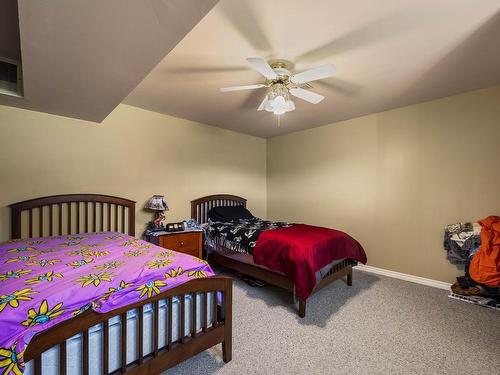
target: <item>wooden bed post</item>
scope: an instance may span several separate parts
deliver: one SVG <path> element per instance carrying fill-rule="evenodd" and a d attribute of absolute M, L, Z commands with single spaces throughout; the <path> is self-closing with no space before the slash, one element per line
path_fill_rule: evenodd
<path fill-rule="evenodd" d="M 352 266 L 350 266 L 349 269 L 349 273 L 347 275 L 347 284 L 348 286 L 352 286 Z"/>
<path fill-rule="evenodd" d="M 224 311 L 225 315 L 224 320 L 225 320 L 224 339 L 222 343 L 223 355 L 223 361 L 226 363 L 230 362 L 232 358 L 232 280 L 225 280 Z"/>
<path fill-rule="evenodd" d="M 299 298 L 299 312 L 298 314 L 300 318 L 304 318 L 305 317 L 306 307 L 306 300 Z"/>

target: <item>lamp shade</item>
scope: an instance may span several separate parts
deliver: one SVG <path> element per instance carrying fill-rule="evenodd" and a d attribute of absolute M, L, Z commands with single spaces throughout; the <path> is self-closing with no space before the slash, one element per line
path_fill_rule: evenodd
<path fill-rule="evenodd" d="M 146 204 L 144 208 L 153 210 L 162 211 L 168 211 L 169 209 L 167 204 L 164 198 L 164 196 L 160 195 L 153 195 Z"/>

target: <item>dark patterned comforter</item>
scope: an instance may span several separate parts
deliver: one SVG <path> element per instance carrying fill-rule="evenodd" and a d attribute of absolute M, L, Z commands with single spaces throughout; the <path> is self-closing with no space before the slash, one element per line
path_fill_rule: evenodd
<path fill-rule="evenodd" d="M 209 245 L 220 245 L 229 248 L 234 251 L 252 254 L 254 248 L 258 238 L 261 233 L 266 230 L 288 227 L 293 224 L 285 222 L 277 222 L 267 221 L 257 218 L 251 219 L 238 219 L 228 222 L 215 222 L 209 221 L 205 227 L 205 232 Z"/>

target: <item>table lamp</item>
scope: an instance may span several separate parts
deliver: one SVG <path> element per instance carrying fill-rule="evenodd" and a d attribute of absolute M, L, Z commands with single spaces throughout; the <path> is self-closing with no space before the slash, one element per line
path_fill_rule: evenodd
<path fill-rule="evenodd" d="M 154 210 L 155 212 L 154 220 L 149 223 L 149 228 L 157 229 L 162 227 L 162 222 L 165 217 L 163 212 L 169 210 L 168 206 L 164 198 L 164 196 L 160 195 L 153 195 L 148 201 L 145 206 L 146 209 Z"/>

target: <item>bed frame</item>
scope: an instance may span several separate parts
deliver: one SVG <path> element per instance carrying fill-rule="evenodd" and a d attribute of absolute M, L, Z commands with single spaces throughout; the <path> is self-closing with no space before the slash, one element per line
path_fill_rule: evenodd
<path fill-rule="evenodd" d="M 218 249 L 213 253 L 215 262 L 222 266 L 242 274 L 248 275 L 259 279 L 292 292 L 295 299 L 295 287 L 294 282 L 286 277 L 283 273 L 273 271 L 266 267 L 252 263 L 240 261 L 224 254 L 233 252 L 229 249 L 218 245 Z M 225 194 L 217 194 L 199 198 L 191 201 L 191 216 L 200 223 L 206 223 L 208 220 L 208 212 L 212 207 L 221 206 L 236 206 L 240 205 L 246 207 L 246 199 L 238 196 Z M 323 277 L 321 281 L 317 283 L 312 292 L 311 295 L 332 283 L 332 282 L 345 276 L 347 281 L 347 285 L 352 286 L 352 267 L 354 263 L 351 259 L 346 259 L 334 265 Z M 298 298 L 299 303 L 298 314 L 301 318 L 305 317 L 306 305 L 306 300 Z"/>
<path fill-rule="evenodd" d="M 215 345 L 222 343 L 224 363 L 230 362 L 232 355 L 232 279 L 224 276 L 216 276 L 203 279 L 195 279 L 145 300 L 105 313 L 99 313 L 89 310 L 36 335 L 27 347 L 24 356 L 25 363 L 34 360 L 34 374 L 40 375 L 42 370 L 42 353 L 52 347 L 60 345 L 59 370 L 61 375 L 66 375 L 66 340 L 79 333 L 83 336 L 82 355 L 82 375 L 89 375 L 89 328 L 99 324 L 103 326 L 102 345 L 103 350 L 102 373 L 109 374 L 108 364 L 109 352 L 109 319 L 119 315 L 122 322 L 126 320 L 128 310 L 138 309 L 138 361 L 126 364 L 127 340 L 120 340 L 121 368 L 113 373 L 142 374 L 157 374 Z M 113 231 L 135 235 L 135 201 L 106 195 L 90 194 L 69 194 L 44 197 L 11 204 L 11 227 L 12 239 L 21 238 L 25 233 L 31 238 L 35 232 L 38 236 L 69 235 L 84 232 Z M 195 329 L 176 342 L 172 342 L 172 301 L 175 296 L 180 300 L 179 324 L 184 327 L 186 317 L 185 310 L 185 295 L 191 295 L 193 303 L 193 327 L 196 327 L 196 294 L 202 294 L 203 319 L 201 332 Z M 152 304 L 154 313 L 153 354 L 143 355 L 143 307 L 148 304 Z M 159 348 L 159 322 L 158 313 L 160 300 L 168 300 L 167 329 L 166 346 Z M 213 303 L 214 324 L 208 328 L 207 315 L 207 294 L 217 292 L 221 294 L 220 303 Z M 121 324 L 121 337 L 127 337 L 127 324 Z"/>

